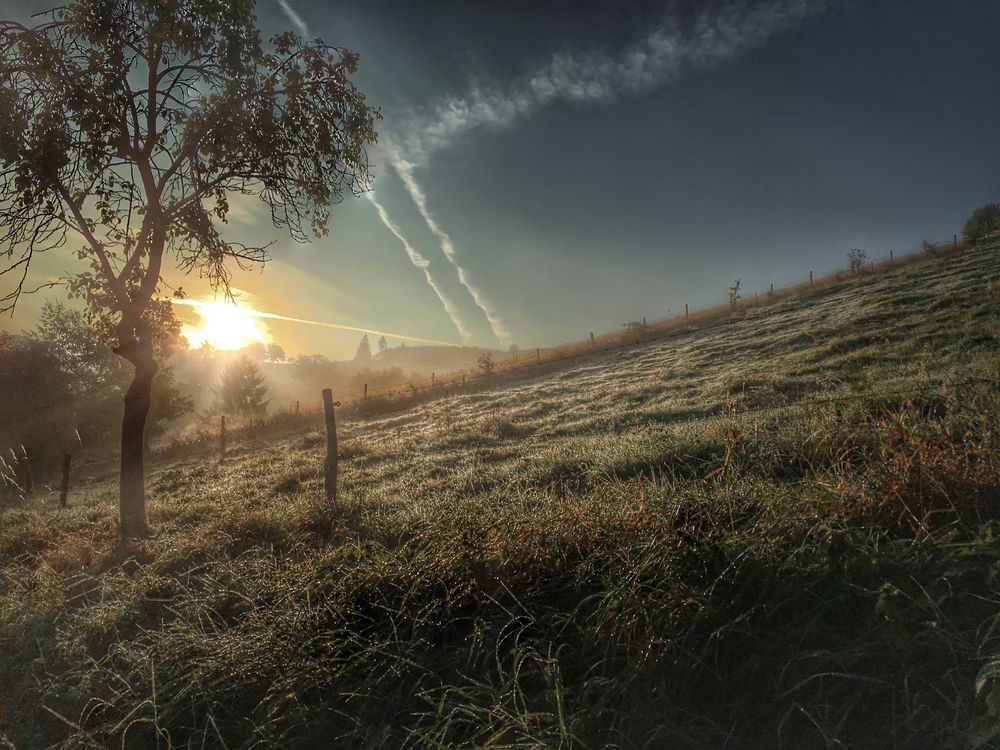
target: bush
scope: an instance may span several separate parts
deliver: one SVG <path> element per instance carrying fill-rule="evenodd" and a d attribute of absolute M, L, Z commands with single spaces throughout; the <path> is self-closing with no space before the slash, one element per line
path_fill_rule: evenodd
<path fill-rule="evenodd" d="M 969 243 L 975 244 L 1000 230 L 1000 202 L 982 206 L 976 209 L 966 223 L 962 234 Z"/>

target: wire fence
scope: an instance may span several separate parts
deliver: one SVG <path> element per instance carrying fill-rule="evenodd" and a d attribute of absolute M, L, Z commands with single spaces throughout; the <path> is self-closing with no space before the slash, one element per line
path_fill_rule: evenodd
<path fill-rule="evenodd" d="M 342 417 L 380 416 L 407 409 L 426 400 L 480 390 L 509 380 L 539 374 L 581 358 L 726 326 L 733 314 L 763 306 L 816 289 L 826 288 L 849 279 L 864 278 L 909 264 L 929 255 L 963 250 L 967 244 L 954 235 L 951 241 L 925 242 L 919 247 L 900 252 L 891 251 L 887 257 L 876 259 L 868 257 L 851 269 L 837 271 L 820 277 L 809 271 L 807 280 L 777 289 L 772 283 L 766 291 L 755 290 L 729 302 L 692 309 L 686 303 L 684 313 L 651 321 L 635 321 L 625 325 L 625 330 L 597 335 L 591 333 L 583 340 L 550 347 L 525 350 L 513 349 L 505 360 L 491 360 L 476 369 L 468 368 L 409 380 L 407 384 L 348 393 L 340 397 L 336 405 Z M 243 439 L 269 431 L 308 423 L 324 412 L 323 402 L 298 403 L 265 419 L 249 421 L 241 425 L 218 429 L 204 427 L 188 439 L 167 441 L 150 452 L 149 458 L 165 457 L 191 447 L 218 444 L 225 440 Z M 94 471 L 117 463 L 118 455 L 84 458 L 83 466 Z"/>
<path fill-rule="evenodd" d="M 890 251 L 889 256 L 882 259 L 866 258 L 861 267 L 851 270 L 842 270 L 820 277 L 810 271 L 808 280 L 777 289 L 771 284 L 767 291 L 753 290 L 735 301 L 692 309 L 685 303 L 685 313 L 650 321 L 644 319 L 625 324 L 625 330 L 597 335 L 591 333 L 584 339 L 551 347 L 512 351 L 505 360 L 492 360 L 488 367 L 466 368 L 438 375 L 410 379 L 406 384 L 362 392 L 349 392 L 340 398 L 340 407 L 355 407 L 386 400 L 412 397 L 476 383 L 495 383 L 499 376 L 517 373 L 530 374 L 546 366 L 598 353 L 615 351 L 642 343 L 707 329 L 705 323 L 716 324 L 736 312 L 743 311 L 796 295 L 810 289 L 823 288 L 851 278 L 865 277 L 901 266 L 930 254 L 962 249 L 966 244 L 955 235 L 952 240 L 933 243 L 926 242 L 920 247 L 901 252 Z M 322 402 L 300 406 L 299 413 L 320 413 L 323 409 Z"/>

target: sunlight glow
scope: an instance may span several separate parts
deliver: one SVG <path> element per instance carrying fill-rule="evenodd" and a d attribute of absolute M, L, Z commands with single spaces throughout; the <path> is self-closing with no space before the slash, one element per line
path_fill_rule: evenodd
<path fill-rule="evenodd" d="M 254 343 L 267 343 L 270 339 L 268 332 L 258 321 L 258 317 L 252 309 L 235 305 L 231 302 L 208 302 L 190 304 L 201 319 L 198 325 L 185 324 L 182 328 L 182 335 L 186 338 L 192 348 L 198 348 L 206 344 L 217 350 L 231 351 L 240 349 Z"/>

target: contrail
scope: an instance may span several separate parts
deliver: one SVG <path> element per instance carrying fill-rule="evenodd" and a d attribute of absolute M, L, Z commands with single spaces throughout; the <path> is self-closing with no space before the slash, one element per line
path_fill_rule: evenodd
<path fill-rule="evenodd" d="M 473 86 L 463 95 L 447 97 L 422 112 L 413 112 L 399 144 L 406 157 L 418 164 L 424 164 L 432 153 L 447 146 L 460 134 L 482 127 L 506 127 L 557 101 L 588 103 L 611 103 L 622 97 L 652 90 L 677 80 L 685 71 L 711 68 L 752 50 L 833 4 L 837 0 L 769 0 L 762 2 L 727 5 L 721 10 L 703 12 L 685 28 L 668 16 L 656 30 L 632 43 L 619 54 L 559 52 L 506 88 Z"/>
<path fill-rule="evenodd" d="M 288 18 L 296 27 L 300 33 L 304 41 L 309 39 L 308 28 L 301 16 L 297 13 L 287 0 L 277 0 L 277 3 Z"/>
<path fill-rule="evenodd" d="M 618 55 L 557 53 L 547 63 L 504 90 L 473 87 L 465 96 L 445 98 L 423 116 L 411 117 L 404 139 L 385 138 L 387 156 L 431 232 L 440 240 L 442 251 L 479 308 L 483 311 L 495 335 L 504 343 L 512 337 L 490 300 L 473 284 L 458 260 L 453 242 L 428 209 L 426 195 L 414 176 L 415 166 L 425 164 L 432 153 L 447 146 L 460 134 L 481 127 L 506 127 L 559 100 L 586 103 L 610 103 L 626 95 L 647 91 L 677 80 L 685 69 L 706 69 L 743 54 L 826 7 L 831 0 L 770 0 L 745 6 L 729 5 L 720 12 L 703 12 L 686 31 L 668 19 L 658 29 L 634 42 Z"/>
<path fill-rule="evenodd" d="M 449 235 L 440 227 L 428 208 L 426 195 L 417 182 L 414 173 L 414 165 L 400 156 L 391 145 L 388 150 L 390 162 L 398 174 L 422 217 L 433 234 L 440 240 L 442 251 L 457 273 L 459 280 L 485 315 L 494 334 L 504 345 L 511 340 L 512 336 L 493 304 L 480 289 L 472 284 L 465 269 L 458 262 L 454 245 Z"/>
<path fill-rule="evenodd" d="M 450 346 L 459 346 L 453 342 L 414 336 L 343 324 L 312 320 L 260 311 L 249 308 L 241 308 L 241 312 L 250 317 L 277 320 L 324 327 L 339 330 L 358 332 L 427 344 Z M 187 299 L 171 299 L 172 304 L 187 306 L 197 309 L 216 304 Z"/>
<path fill-rule="evenodd" d="M 429 271 L 429 261 L 416 250 L 406 239 L 397 225 L 392 221 L 383 205 L 376 200 L 373 192 L 367 192 L 366 196 L 375 208 L 382 222 L 391 233 L 400 241 L 412 264 L 423 271 L 428 284 L 438 297 L 450 319 L 460 334 L 464 342 L 468 343 L 472 338 L 470 332 L 463 322 L 455 305 L 444 293 Z"/>

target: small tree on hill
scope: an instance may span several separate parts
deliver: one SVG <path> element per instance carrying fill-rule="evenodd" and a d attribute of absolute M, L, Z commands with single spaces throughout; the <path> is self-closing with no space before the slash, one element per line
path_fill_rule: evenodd
<path fill-rule="evenodd" d="M 386 339 L 384 335 L 379 338 L 377 343 L 377 347 L 380 354 L 388 350 L 388 344 Z"/>
<path fill-rule="evenodd" d="M 121 434 L 120 531 L 125 539 L 146 533 L 143 438 L 158 361 L 154 340 L 171 304 L 159 298 L 165 259 L 173 257 L 181 271 L 195 273 L 227 291 L 233 267 L 265 262 L 269 243 L 247 245 L 223 237 L 232 195 L 257 197 L 276 226 L 287 228 L 297 241 L 325 234 L 332 205 L 346 193 L 358 193 L 368 184 L 367 146 L 376 140 L 374 125 L 379 116 L 353 84 L 358 55 L 316 40 L 305 43 L 290 31 L 261 42 L 252 0 L 76 0 L 52 11 L 34 28 L 15 21 L 0 21 L 0 252 L 9 262 L 0 272 L 16 274 L 14 290 L 0 299 L 0 310 L 13 308 L 34 254 L 66 246 L 90 267 L 71 280 L 71 293 L 87 303 L 89 316 L 115 340 L 115 352 L 130 364 L 134 375 L 126 395 Z"/>
<path fill-rule="evenodd" d="M 477 364 L 479 369 L 484 376 L 491 376 L 495 371 L 495 362 L 491 353 L 487 352 L 477 358 Z"/>
<path fill-rule="evenodd" d="M 1000 231 L 1000 202 L 982 206 L 976 209 L 967 221 L 963 230 L 963 236 L 969 243 L 975 245 L 991 234 Z"/>
<path fill-rule="evenodd" d="M 741 297 L 741 279 L 736 279 L 733 285 L 729 289 L 728 298 L 731 309 L 735 309 L 738 302 Z"/>
<path fill-rule="evenodd" d="M 852 274 L 857 274 L 862 270 L 868 258 L 868 254 L 863 249 L 857 248 L 853 248 L 848 252 L 849 264 Z"/>
<path fill-rule="evenodd" d="M 242 356 L 226 367 L 221 376 L 218 388 L 219 400 L 225 413 L 252 417 L 261 416 L 266 412 L 267 404 L 266 396 L 268 389 L 264 378 L 257 366 L 247 356 Z"/>

